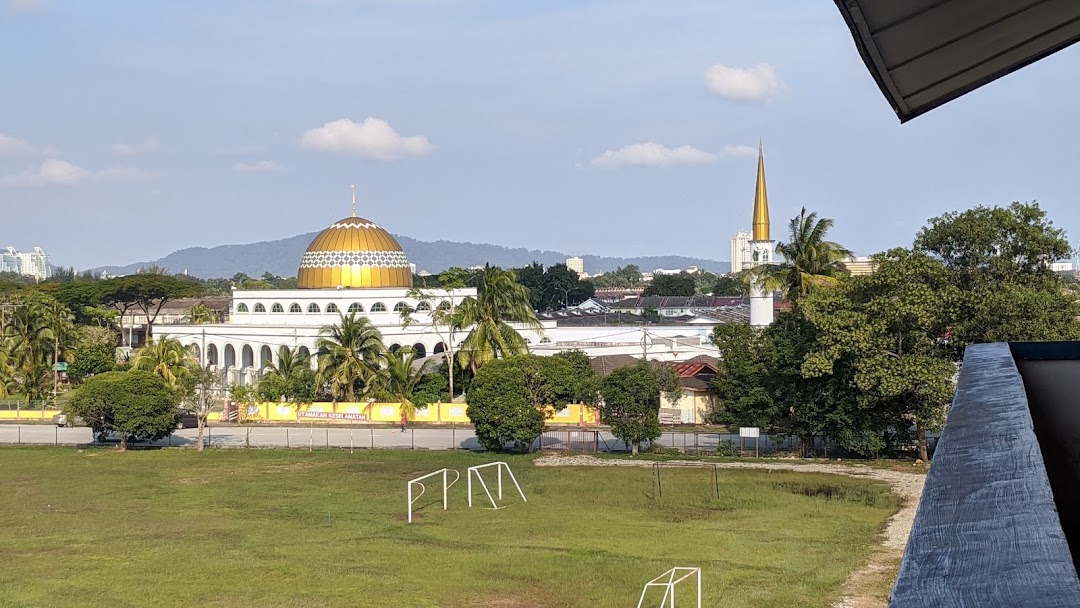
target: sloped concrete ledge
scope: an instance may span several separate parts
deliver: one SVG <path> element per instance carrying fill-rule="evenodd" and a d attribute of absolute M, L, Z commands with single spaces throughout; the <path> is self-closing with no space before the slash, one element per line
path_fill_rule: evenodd
<path fill-rule="evenodd" d="M 1025 386 L 1008 343 L 974 345 L 967 349 L 954 401 L 932 463 L 890 603 L 890 608 L 923 608 L 933 606 L 1009 607 L 1048 608 L 1080 605 L 1080 583 L 1061 523 L 1031 414 Z"/>

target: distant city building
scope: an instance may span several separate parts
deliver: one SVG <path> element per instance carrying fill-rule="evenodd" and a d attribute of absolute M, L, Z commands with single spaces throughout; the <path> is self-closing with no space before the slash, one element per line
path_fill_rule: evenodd
<path fill-rule="evenodd" d="M 752 253 L 750 244 L 752 236 L 749 231 L 739 230 L 731 241 L 731 273 L 737 273 L 752 267 Z"/>
<path fill-rule="evenodd" d="M 685 269 L 665 269 L 659 268 L 652 271 L 652 276 L 659 275 L 678 275 L 683 273 L 690 274 L 696 274 L 703 271 L 697 266 L 691 266 Z"/>
<path fill-rule="evenodd" d="M 412 274 L 416 276 L 417 270 L 417 268 L 415 263 L 409 263 L 409 267 Z"/>
<path fill-rule="evenodd" d="M 580 276 L 585 275 L 585 270 L 583 257 L 573 257 L 567 258 L 566 263 L 567 268 Z"/>
<path fill-rule="evenodd" d="M 40 247 L 34 247 L 31 252 L 20 252 L 9 246 L 0 256 L 0 272 L 9 272 L 31 277 L 38 281 L 47 280 L 51 275 L 51 269 L 49 264 L 48 257 Z"/>
<path fill-rule="evenodd" d="M 1068 272 L 1074 270 L 1074 266 L 1073 262 L 1069 261 L 1060 261 L 1058 262 L 1051 263 L 1051 270 L 1054 272 Z"/>
<path fill-rule="evenodd" d="M 865 276 L 874 273 L 878 266 L 872 261 L 870 256 L 853 256 L 842 264 L 852 276 Z"/>

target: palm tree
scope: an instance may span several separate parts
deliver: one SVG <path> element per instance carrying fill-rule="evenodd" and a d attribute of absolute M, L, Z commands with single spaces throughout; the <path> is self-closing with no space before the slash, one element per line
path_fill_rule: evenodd
<path fill-rule="evenodd" d="M 402 348 L 395 352 L 384 352 L 385 367 L 378 370 L 373 377 L 369 394 L 374 398 L 388 402 L 400 402 L 403 412 L 410 416 L 415 414 L 416 405 L 412 400 L 412 396 L 419 384 L 427 373 L 432 361 L 428 360 L 414 370 L 415 351 L 409 348 Z"/>
<path fill-rule="evenodd" d="M 321 384 L 329 384 L 335 395 L 343 394 L 347 401 L 354 401 L 356 384 L 361 381 L 366 383 L 379 367 L 384 350 L 381 334 L 366 317 L 357 317 L 355 312 L 347 316 L 342 313 L 338 324 L 323 327 L 320 331 L 320 337 L 315 344 L 318 350 L 318 364 L 317 381 Z"/>
<path fill-rule="evenodd" d="M 150 339 L 146 345 L 137 352 L 132 362 L 132 369 L 137 370 L 148 371 L 161 377 L 171 386 L 176 386 L 178 377 L 182 375 L 191 367 L 197 365 L 192 355 L 178 340 L 171 338 L 166 338 L 159 340 Z"/>
<path fill-rule="evenodd" d="M 747 273 L 747 281 L 761 280 L 765 288 L 770 291 L 782 289 L 786 298 L 792 301 L 810 293 L 815 287 L 834 285 L 847 271 L 842 263 L 852 257 L 852 252 L 836 242 L 826 240 L 826 234 L 833 226 L 833 220 L 826 218 L 819 219 L 816 212 L 808 214 L 804 206 L 798 216 L 792 218 L 789 224 L 790 241 L 777 243 L 776 251 L 784 257 L 783 262 L 758 266 Z"/>
<path fill-rule="evenodd" d="M 53 398 L 55 399 L 59 382 L 59 373 L 57 365 L 62 357 L 66 361 L 70 361 L 73 353 L 74 346 L 78 339 L 78 334 L 75 324 L 75 318 L 69 309 L 57 300 L 50 299 L 42 302 L 38 311 L 42 318 L 42 324 L 48 328 L 52 334 L 53 342 L 50 347 L 52 357 L 53 379 Z"/>
<path fill-rule="evenodd" d="M 218 323 L 220 320 L 218 313 L 210 308 L 204 303 L 200 303 L 191 307 L 186 314 L 187 321 L 191 324 L 209 324 Z"/>
<path fill-rule="evenodd" d="M 310 369 L 310 357 L 298 349 L 290 349 L 285 346 L 280 346 L 278 352 L 278 363 L 268 362 L 263 369 L 260 384 L 264 382 L 276 383 L 285 388 L 282 396 L 289 402 L 298 395 L 292 394 L 293 382 Z"/>
<path fill-rule="evenodd" d="M 15 369 L 12 363 L 10 354 L 5 344 L 0 344 L 0 398 L 6 398 L 10 396 L 10 391 L 14 390 L 15 380 Z"/>
<path fill-rule="evenodd" d="M 486 265 L 480 280 L 477 297 L 464 300 L 458 309 L 454 321 L 457 326 L 472 328 L 459 349 L 458 358 L 462 367 L 470 367 L 474 372 L 483 364 L 493 359 L 528 353 L 528 346 L 524 338 L 508 323 L 515 322 L 523 325 L 528 329 L 543 331 L 531 305 L 528 288 L 518 282 L 515 273 Z"/>
<path fill-rule="evenodd" d="M 17 307 L 10 322 L 6 328 L 3 345 L 7 352 L 11 375 L 10 383 L 26 397 L 27 403 L 42 399 L 45 393 L 45 382 L 50 370 L 50 361 L 56 348 L 56 335 L 49 326 L 45 300 L 27 298 Z"/>

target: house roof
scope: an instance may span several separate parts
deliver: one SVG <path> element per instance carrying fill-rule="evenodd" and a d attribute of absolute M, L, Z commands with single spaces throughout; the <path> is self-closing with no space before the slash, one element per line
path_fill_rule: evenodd
<path fill-rule="evenodd" d="M 610 306 L 613 308 L 654 308 L 658 310 L 668 308 L 712 308 L 735 307 L 743 305 L 746 301 L 740 297 L 725 297 L 700 295 L 691 297 L 679 296 L 672 296 L 664 297 L 658 296 L 636 297 L 626 298 Z"/>
<path fill-rule="evenodd" d="M 688 378 L 696 376 L 704 371 L 715 376 L 717 369 L 708 363 L 703 361 L 687 361 L 685 362 L 676 362 L 671 364 L 679 376 L 683 378 Z"/>
<path fill-rule="evenodd" d="M 901 121 L 905 122 L 1077 42 L 1080 38 L 1080 3 L 1066 0 L 835 0 L 866 66 Z"/>
<path fill-rule="evenodd" d="M 642 360 L 633 356 L 624 354 L 606 355 L 590 358 L 590 366 L 598 376 L 604 377 L 618 369 L 638 364 Z"/>

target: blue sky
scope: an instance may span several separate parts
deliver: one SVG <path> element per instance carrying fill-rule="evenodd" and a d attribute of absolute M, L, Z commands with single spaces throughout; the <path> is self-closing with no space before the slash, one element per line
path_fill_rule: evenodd
<path fill-rule="evenodd" d="M 1069 49 L 902 126 L 866 72 L 833 3 L 789 0 L 712 1 L 305 0 L 165 3 L 124 1 L 0 0 L 0 212 L 0 245 L 43 246 L 57 263 L 81 268 L 154 259 L 182 247 L 254 242 L 318 230 L 349 213 L 349 185 L 357 184 L 361 214 L 395 232 L 425 240 L 446 239 L 619 256 L 673 254 L 728 259 L 731 234 L 750 225 L 757 140 L 764 139 L 774 238 L 802 205 L 836 220 L 835 238 L 863 255 L 909 242 L 928 217 L 976 205 L 1035 199 L 1077 240 L 1080 220 L 1076 90 L 1077 49 Z"/>

